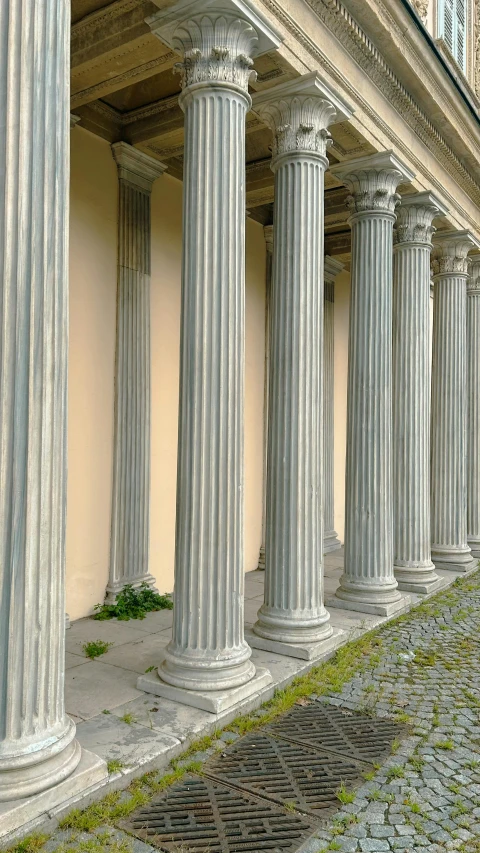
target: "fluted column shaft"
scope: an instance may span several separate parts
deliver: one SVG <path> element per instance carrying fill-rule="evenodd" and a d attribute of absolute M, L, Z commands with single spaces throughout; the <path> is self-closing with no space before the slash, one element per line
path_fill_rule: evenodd
<path fill-rule="evenodd" d="M 325 554 L 342 547 L 334 527 L 334 482 L 335 478 L 334 465 L 334 338 L 334 302 L 335 278 L 343 268 L 343 264 L 326 255 L 324 263 L 324 384 L 323 405 L 324 419 L 323 442 L 324 476 L 324 540 L 323 549 Z"/>
<path fill-rule="evenodd" d="M 250 648 L 244 639 L 243 610 L 244 564 L 244 367 L 245 208 L 245 118 L 251 102 L 248 92 L 251 58 L 258 37 L 249 22 L 236 16 L 208 11 L 177 25 L 173 44 L 184 57 L 181 105 L 185 115 L 182 299 L 174 614 L 172 639 L 158 674 L 173 687 L 202 691 L 237 687 L 251 680 L 255 674 Z"/>
<path fill-rule="evenodd" d="M 432 557 L 437 567 L 459 571 L 466 571 L 476 566 L 467 539 L 466 422 L 467 414 L 467 340 L 466 295 L 468 267 L 467 254 L 475 245 L 468 232 L 447 232 L 434 241 L 433 264 L 435 291 L 434 310 L 432 378 L 432 432 L 431 469 Z"/>
<path fill-rule="evenodd" d="M 273 225 L 266 225 L 264 229 L 266 248 L 265 315 L 265 350 L 264 373 L 264 409 L 263 432 L 263 491 L 262 514 L 262 540 L 259 552 L 258 570 L 265 570 L 265 540 L 266 518 L 266 483 L 267 461 L 268 437 L 268 396 L 269 374 L 270 352 L 270 302 L 272 271 L 273 235 Z"/>
<path fill-rule="evenodd" d="M 335 106 L 313 81 L 301 94 L 287 94 L 291 87 L 280 86 L 255 102 L 256 109 L 273 130 L 274 142 L 272 168 L 275 174 L 275 200 L 272 291 L 271 298 L 269 405 L 266 517 L 266 558 L 265 597 L 253 631 L 262 638 L 283 643 L 313 643 L 331 636 L 332 630 L 323 601 L 323 303 L 324 173 L 328 163 L 326 156 L 327 128 L 336 115 Z"/>
<path fill-rule="evenodd" d="M 112 146 L 112 152 L 118 167 L 119 188 L 118 225 L 117 335 L 116 340 L 114 448 L 110 564 L 107 600 L 114 600 L 127 583 L 136 587 L 145 582 L 153 588 L 155 582 L 149 571 L 150 465 L 150 304 L 151 245 L 150 198 L 153 181 L 166 170 L 161 163 L 120 141 Z"/>
<path fill-rule="evenodd" d="M 392 408 L 392 251 L 395 208 L 399 200 L 396 190 L 406 171 L 391 154 L 366 157 L 356 163 L 333 168 L 334 173 L 347 184 L 352 193 L 348 201 L 351 211 L 352 242 L 347 417 L 345 541 L 345 564 L 340 586 L 335 593 L 341 605 L 369 612 L 386 613 L 402 605 L 393 570 Z"/>
<path fill-rule="evenodd" d="M 480 254 L 476 253 L 472 258 L 470 274 L 467 284 L 467 352 L 468 402 L 467 440 L 467 540 L 474 557 L 480 557 Z"/>
<path fill-rule="evenodd" d="M 67 445 L 68 265 L 69 64 L 70 4 L 53 0 L 35 4 L 13 0 L 0 6 L 0 264 L 2 283 L 0 290 L 0 672 L 0 802 L 40 793 L 71 775 L 80 761 L 80 747 L 75 738 L 75 725 L 65 713 L 64 694 L 66 449 Z"/>
<path fill-rule="evenodd" d="M 439 582 L 431 559 L 430 544 L 430 393 L 431 373 L 430 350 L 430 261 L 432 226 L 433 217 L 444 211 L 429 192 L 406 197 L 404 202 L 397 210 L 397 222 L 394 234 L 393 347 L 394 552 L 394 571 L 400 588 L 425 593 L 431 591 Z"/>

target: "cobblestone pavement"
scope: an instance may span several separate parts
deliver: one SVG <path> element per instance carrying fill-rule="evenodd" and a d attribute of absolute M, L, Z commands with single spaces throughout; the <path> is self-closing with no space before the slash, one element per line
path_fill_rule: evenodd
<path fill-rule="evenodd" d="M 382 648 L 363 674 L 347 683 L 340 694 L 330 694 L 327 701 L 354 711 L 367 711 L 378 716 L 390 716 L 411 726 L 412 734 L 366 784 L 356 791 L 352 802 L 344 804 L 332 823 L 308 844 L 308 853 L 331 850 L 347 853 L 383 853 L 389 851 L 428 853 L 456 850 L 466 853 L 480 850 L 480 578 L 475 576 L 397 620 L 381 632 Z"/>
<path fill-rule="evenodd" d="M 359 674 L 345 684 L 341 692 L 321 696 L 321 700 L 354 711 L 391 718 L 406 725 L 407 737 L 394 745 L 394 754 L 365 777 L 366 781 L 358 789 L 341 791 L 341 807 L 301 849 L 303 853 L 323 853 L 332 849 L 349 853 L 384 853 L 388 851 L 431 853 L 454 850 L 464 853 L 480 853 L 480 573 L 456 583 L 448 590 L 380 629 L 372 649 L 358 668 Z M 89 832 L 57 830 L 45 846 L 32 848 L 43 853 L 66 852 L 153 853 L 154 848 L 120 831 L 113 811 L 106 825 L 95 825 Z M 239 734 L 227 731 L 203 750 L 177 762 L 177 768 L 194 760 L 198 769 L 216 750 L 237 739 Z M 123 791 L 120 803 L 132 795 Z M 17 853 L 30 853 L 29 848 L 20 848 Z M 258 718 L 265 712 L 259 711 L 252 716 Z"/>

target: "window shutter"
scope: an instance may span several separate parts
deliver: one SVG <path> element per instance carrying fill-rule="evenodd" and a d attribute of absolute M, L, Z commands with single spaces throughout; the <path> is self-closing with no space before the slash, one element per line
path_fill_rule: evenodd
<path fill-rule="evenodd" d="M 455 0 L 443 0 L 443 39 L 454 56 L 455 54 L 455 47 L 453 34 L 454 26 L 454 4 Z"/>
<path fill-rule="evenodd" d="M 456 31 L 455 35 L 456 47 L 454 54 L 461 69 L 465 72 L 466 68 L 466 0 L 456 0 L 456 13 L 455 17 Z"/>

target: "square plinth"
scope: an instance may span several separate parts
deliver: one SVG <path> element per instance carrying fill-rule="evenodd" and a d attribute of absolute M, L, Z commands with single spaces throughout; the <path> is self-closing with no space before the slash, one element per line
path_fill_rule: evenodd
<path fill-rule="evenodd" d="M 245 630 L 245 638 L 250 646 L 257 649 L 264 650 L 287 656 L 309 661 L 313 661 L 320 660 L 327 657 L 339 647 L 345 640 L 345 632 L 341 629 L 335 628 L 329 637 L 319 642 L 307 644 L 301 644 L 287 643 L 264 638 L 256 634 L 250 630 Z"/>
<path fill-rule="evenodd" d="M 418 583 L 411 583 L 406 580 L 398 579 L 398 590 L 419 594 L 426 597 L 427 597 L 448 586 L 449 582 L 448 578 L 439 577 L 434 580 L 428 582 Z"/>
<path fill-rule="evenodd" d="M 274 681 L 268 669 L 257 667 L 255 676 L 247 683 L 239 687 L 221 691 L 201 691 L 189 690 L 175 687 L 166 683 L 154 672 L 139 676 L 137 683 L 137 688 L 145 692 L 212 713 L 217 715 L 231 708 L 264 689 Z"/>
<path fill-rule="evenodd" d="M 439 558 L 435 558 L 435 564 L 436 568 L 441 570 L 459 573 L 463 575 L 469 575 L 475 572 L 479 566 L 479 560 L 475 558 L 466 563 L 456 563 L 448 561 L 443 561 Z"/>
<path fill-rule="evenodd" d="M 359 612 L 387 617 L 406 611 L 409 607 L 411 602 L 410 596 L 402 596 L 399 600 L 389 604 L 373 603 L 366 603 L 362 601 L 357 601 L 353 599 L 343 600 L 334 595 L 326 601 L 326 609 L 335 608 Z"/>
<path fill-rule="evenodd" d="M 82 749 L 81 759 L 75 771 L 66 780 L 39 794 L 18 800 L 0 803 L 0 839 L 4 840 L 18 830 L 34 823 L 36 819 L 43 817 L 47 820 L 51 811 L 69 807 L 69 802 L 90 789 L 94 788 L 107 779 L 108 773 L 105 761 L 88 750 Z"/>

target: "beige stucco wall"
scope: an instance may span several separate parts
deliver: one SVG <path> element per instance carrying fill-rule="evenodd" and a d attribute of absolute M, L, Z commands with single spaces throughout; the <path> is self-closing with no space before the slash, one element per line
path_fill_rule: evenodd
<path fill-rule="evenodd" d="M 108 577 L 112 465 L 115 335 L 117 178 L 108 144 L 78 127 L 72 131 L 70 256 L 70 309 L 69 422 L 68 434 L 69 464 L 67 532 L 67 610 L 73 620 L 89 614 L 103 596 Z M 171 591 L 173 583 L 179 356 L 182 183 L 166 174 L 155 183 L 152 195 L 152 273 L 151 306 L 152 359 L 152 460 L 150 568 L 161 591 Z M 246 305 L 245 504 L 245 570 L 253 570 L 257 564 L 262 522 L 265 249 L 262 226 L 247 219 Z"/>
<path fill-rule="evenodd" d="M 68 434 L 67 561 L 66 578 L 67 609 L 72 620 L 88 614 L 96 603 L 103 599 L 108 573 L 112 461 L 114 355 L 115 351 L 116 252 L 117 204 L 116 169 L 108 144 L 97 137 L 77 127 L 71 133 L 70 260 L 70 288 Z"/>

